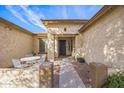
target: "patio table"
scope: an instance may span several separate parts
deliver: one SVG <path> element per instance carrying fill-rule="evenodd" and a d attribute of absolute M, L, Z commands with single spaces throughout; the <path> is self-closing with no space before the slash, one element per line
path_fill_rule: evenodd
<path fill-rule="evenodd" d="M 22 61 L 28 61 L 39 60 L 40 58 L 40 56 L 35 56 L 31 57 L 26 57 L 19 59 Z"/>

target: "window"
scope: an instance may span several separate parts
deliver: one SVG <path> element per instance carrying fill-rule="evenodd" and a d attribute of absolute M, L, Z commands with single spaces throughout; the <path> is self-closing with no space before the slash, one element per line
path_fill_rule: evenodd
<path fill-rule="evenodd" d="M 40 39 L 39 42 L 39 52 L 42 54 L 46 53 L 46 39 Z"/>

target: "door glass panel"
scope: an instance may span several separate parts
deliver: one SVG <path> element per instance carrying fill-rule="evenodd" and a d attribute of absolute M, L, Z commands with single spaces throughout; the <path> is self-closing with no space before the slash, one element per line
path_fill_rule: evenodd
<path fill-rule="evenodd" d="M 65 56 L 66 54 L 66 40 L 59 40 L 59 55 L 61 56 Z"/>

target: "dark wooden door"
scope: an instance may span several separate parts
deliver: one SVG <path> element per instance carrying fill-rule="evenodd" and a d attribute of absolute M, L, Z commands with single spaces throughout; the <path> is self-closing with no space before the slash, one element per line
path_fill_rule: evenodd
<path fill-rule="evenodd" d="M 66 56 L 66 40 L 59 40 L 59 56 Z"/>

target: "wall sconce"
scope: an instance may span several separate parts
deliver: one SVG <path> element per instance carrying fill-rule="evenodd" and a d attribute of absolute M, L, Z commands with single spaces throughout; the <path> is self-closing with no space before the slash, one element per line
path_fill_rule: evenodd
<path fill-rule="evenodd" d="M 64 29 L 65 33 L 67 29 L 65 27 Z"/>
<path fill-rule="evenodd" d="M 10 30 L 11 30 L 13 29 L 8 26 L 5 26 L 5 29 Z"/>

